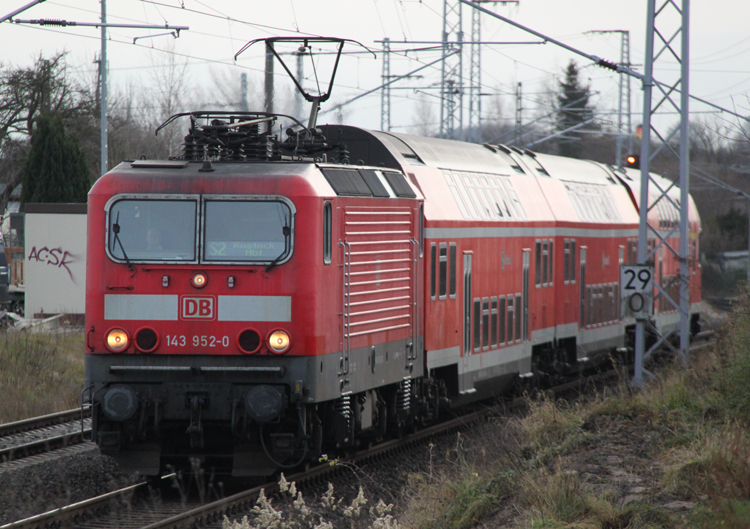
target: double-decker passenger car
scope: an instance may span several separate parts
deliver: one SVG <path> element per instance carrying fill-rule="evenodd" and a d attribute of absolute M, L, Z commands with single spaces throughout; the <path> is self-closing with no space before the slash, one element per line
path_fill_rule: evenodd
<path fill-rule="evenodd" d="M 89 194 L 86 357 L 87 401 L 92 405 L 94 437 L 102 452 L 114 455 L 123 467 L 151 475 L 198 457 L 208 467 L 238 475 L 264 475 L 316 459 L 326 451 L 399 434 L 405 428 L 434 420 L 441 410 L 505 391 L 521 377 L 533 380 L 576 373 L 581 366 L 626 345 L 626 330 L 634 323 L 619 316 L 619 265 L 633 258 L 632 242 L 637 235 L 637 188 L 629 175 L 601 164 L 533 153 L 496 145 L 477 145 L 334 125 L 288 132 L 284 141 L 273 133 L 274 116 L 261 113 L 193 113 L 183 155 L 175 160 L 124 162 L 97 181 Z M 664 281 L 675 271 L 674 258 L 664 254 L 659 277 Z M 675 212 L 662 205 L 651 210 L 658 220 L 670 220 Z M 699 220 L 693 206 L 692 233 L 699 233 Z"/>

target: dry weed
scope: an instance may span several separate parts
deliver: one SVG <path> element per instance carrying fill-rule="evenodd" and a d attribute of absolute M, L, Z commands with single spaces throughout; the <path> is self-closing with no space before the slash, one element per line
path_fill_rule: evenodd
<path fill-rule="evenodd" d="M 80 393 L 84 383 L 84 346 L 83 333 L 14 333 L 2 332 L 0 336 L 0 365 L 4 366 L 0 372 L 0 392 L 3 396 L 4 405 L 0 407 L 0 423 L 8 422 L 70 409 L 80 405 Z"/>

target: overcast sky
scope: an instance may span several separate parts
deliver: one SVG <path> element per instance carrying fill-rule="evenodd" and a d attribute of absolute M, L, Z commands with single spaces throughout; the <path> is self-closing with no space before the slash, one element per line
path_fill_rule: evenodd
<path fill-rule="evenodd" d="M 119 0 L 107 2 L 108 23 L 189 25 L 177 40 L 170 36 L 132 39 L 166 32 L 161 30 L 111 28 L 108 33 L 110 90 L 116 93 L 130 83 L 145 85 L 152 81 L 149 72 L 168 62 L 170 55 L 187 62 L 190 84 L 200 86 L 211 95 L 217 83 L 239 85 L 240 73 L 247 72 L 252 87 L 262 88 L 263 46 L 252 47 L 235 62 L 234 55 L 248 40 L 273 36 L 327 36 L 353 39 L 374 50 L 383 49 L 376 41 L 389 37 L 393 49 L 410 49 L 418 46 L 402 41 L 437 41 L 441 40 L 443 0 L 277 0 L 273 1 Z M 720 2 L 691 2 L 691 94 L 748 114 L 750 86 L 750 0 L 724 0 Z M 621 33 L 592 34 L 588 31 L 629 30 L 631 63 L 642 65 L 644 60 L 647 0 L 519 0 L 517 4 L 498 5 L 484 4 L 496 12 L 590 54 L 619 62 Z M 483 110 L 489 113 L 501 108 L 503 119 L 514 120 L 516 83 L 523 83 L 525 120 L 542 111 L 542 100 L 570 59 L 575 59 L 597 95 L 595 101 L 601 110 L 617 108 L 618 74 L 588 64 L 585 59 L 550 44 L 487 45 L 482 53 Z M 100 49 L 99 29 L 79 27 L 44 27 L 6 22 L 0 25 L 0 59 L 4 65 L 28 66 L 37 55 L 69 50 L 69 63 L 83 80 L 96 81 L 94 60 Z M 432 109 L 436 128 L 440 104 L 433 86 L 441 80 L 438 65 L 420 72 L 424 77 L 403 81 L 392 91 L 392 130 L 411 132 L 418 120 L 416 102 L 422 98 Z M 381 84 L 382 54 L 343 57 L 330 103 L 338 104 Z M 18 19 L 61 19 L 80 22 L 99 22 L 100 2 L 93 0 L 48 0 L 18 15 Z M 370 128 L 380 128 L 380 91 L 343 108 L 345 122 Z M 536 38 L 493 18 L 482 16 L 482 40 L 497 42 L 539 42 Z M 408 52 L 408 58 L 392 55 L 391 74 L 404 74 L 440 57 L 438 51 Z M 633 126 L 641 121 L 641 91 L 639 81 L 632 81 Z M 29 0 L 5 0 L 0 3 L 0 17 L 26 4 Z M 675 67 L 665 64 L 655 75 L 669 83 L 676 74 Z M 463 5 L 465 41 L 469 39 L 472 9 Z M 666 16 L 657 27 L 670 37 L 675 25 Z M 708 117 L 706 106 L 691 104 L 696 117 Z M 317 71 L 319 79 L 326 78 L 326 61 L 321 59 Z M 260 94 L 250 94 L 251 101 L 262 101 Z M 321 117 L 321 122 L 336 119 L 329 114 Z M 306 67 L 305 76 L 312 79 L 312 68 Z M 468 48 L 464 60 L 468 76 Z M 277 65 L 279 80 L 284 75 Z"/>

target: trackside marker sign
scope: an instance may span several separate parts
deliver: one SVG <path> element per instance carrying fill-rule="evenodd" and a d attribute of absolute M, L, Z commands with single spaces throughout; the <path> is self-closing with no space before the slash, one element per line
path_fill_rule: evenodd
<path fill-rule="evenodd" d="M 620 269 L 621 309 L 623 316 L 639 319 L 647 319 L 653 316 L 654 296 L 653 268 L 649 265 L 622 265 Z"/>

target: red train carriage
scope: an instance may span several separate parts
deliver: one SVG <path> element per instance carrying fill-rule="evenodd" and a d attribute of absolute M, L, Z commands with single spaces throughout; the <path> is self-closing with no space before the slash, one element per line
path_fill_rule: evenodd
<path fill-rule="evenodd" d="M 399 434 L 405 427 L 434 419 L 443 408 L 504 391 L 520 377 L 538 379 L 573 374 L 585 363 L 626 344 L 626 330 L 634 324 L 619 315 L 619 265 L 633 258 L 638 219 L 636 186 L 629 175 L 599 164 L 489 145 L 485 146 L 337 126 L 291 131 L 283 142 L 272 133 L 273 116 L 262 114 L 193 114 L 183 156 L 179 160 L 125 162 L 100 179 L 90 193 L 87 287 L 87 386 L 94 413 L 94 435 L 102 451 L 116 456 L 124 467 L 155 475 L 167 465 L 185 466 L 190 456 L 237 475 L 259 475 L 314 459 L 329 449 Z M 662 284 L 677 270 L 674 257 L 665 253 L 660 264 Z M 658 204 L 650 213 L 667 228 L 675 212 Z M 663 310 L 654 323 L 666 327 L 674 316 Z M 695 212 L 690 230 L 697 236 L 700 222 Z"/>
<path fill-rule="evenodd" d="M 392 133 L 365 131 L 353 127 L 333 126 L 323 127 L 328 135 L 344 138 L 353 158 L 367 164 L 401 168 L 425 196 L 426 289 L 424 293 L 426 366 L 428 374 L 447 382 L 453 402 L 476 398 L 496 391 L 519 377 L 553 377 L 577 371 L 582 365 L 628 344 L 627 332 L 633 329 L 634 321 L 620 317 L 619 265 L 635 261 L 638 220 L 636 177 L 600 163 L 540 154 L 497 145 L 478 145 Z M 651 224 L 660 226 L 675 248 L 678 240 L 666 229 L 674 226 L 676 211 L 672 203 L 664 200 L 657 203 L 652 192 Z M 657 275 L 673 291 L 679 264 L 673 254 L 662 252 Z M 678 317 L 661 296 L 654 325 L 668 333 Z M 691 247 L 696 256 L 700 220 L 691 202 Z M 691 303 L 701 300 L 699 280 L 691 289 Z M 669 196 L 679 204 L 679 190 L 671 190 Z M 692 314 L 694 332 L 698 331 L 698 313 Z M 671 184 L 660 178 L 664 190 Z"/>

